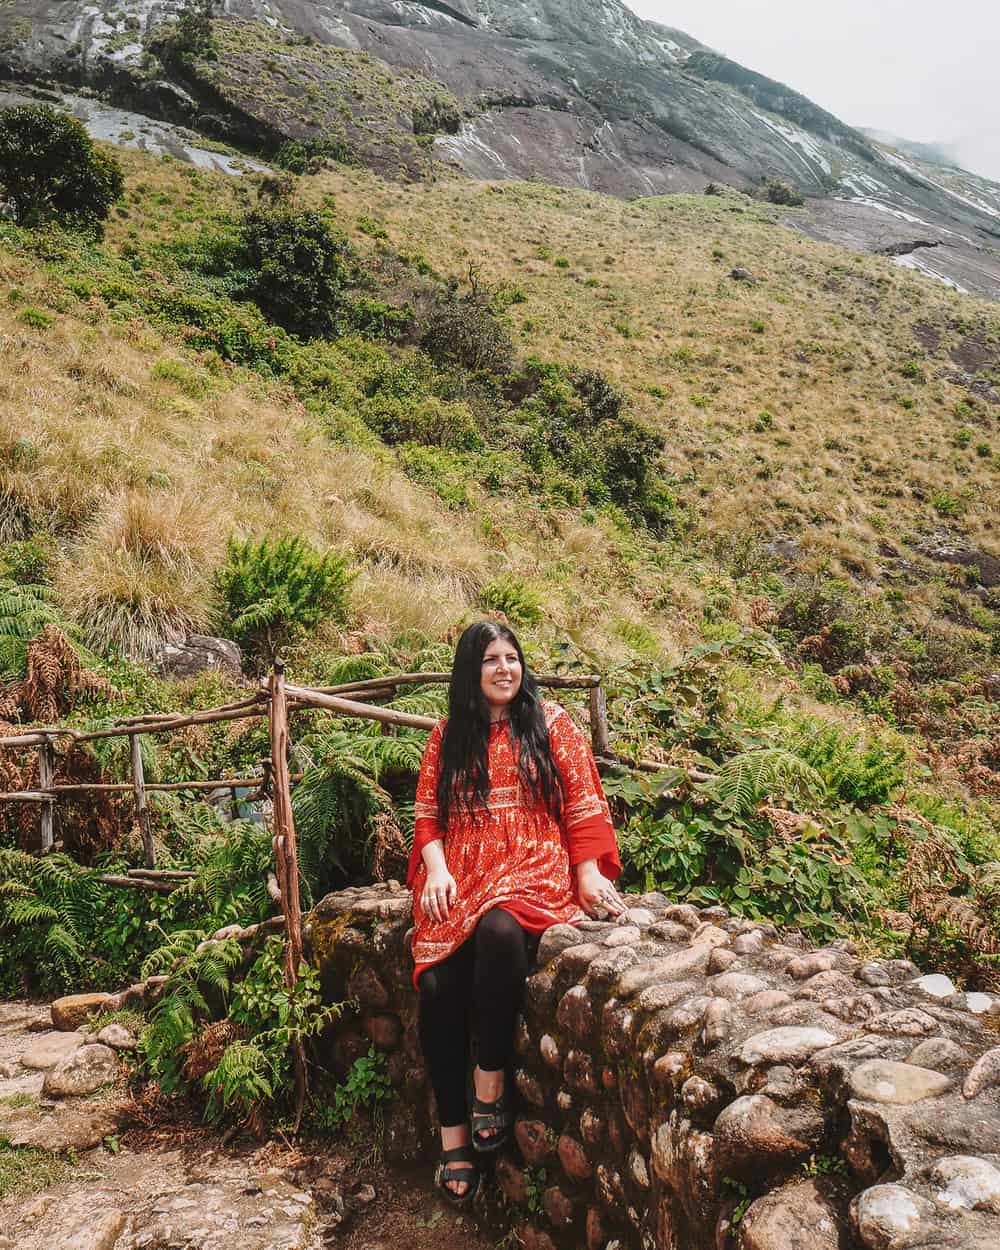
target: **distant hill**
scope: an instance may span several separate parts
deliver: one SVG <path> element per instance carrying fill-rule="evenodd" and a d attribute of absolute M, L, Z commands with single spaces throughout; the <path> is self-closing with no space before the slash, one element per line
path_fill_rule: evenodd
<path fill-rule="evenodd" d="M 105 12 L 62 0 L 16 0 L 0 7 L 0 78 L 62 92 L 86 88 L 110 104 L 180 123 L 258 154 L 274 154 L 285 141 L 317 146 L 395 177 L 424 177 L 435 158 L 478 178 L 532 178 L 629 197 L 701 190 L 710 181 L 752 191 L 772 179 L 791 184 L 812 201 L 801 223 L 815 235 L 870 250 L 928 236 L 939 242 L 934 273 L 963 289 L 1000 299 L 1000 264 L 990 251 L 1000 238 L 1000 186 L 964 173 L 942 177 L 940 153 L 883 142 L 842 122 L 797 92 L 719 55 L 684 33 L 638 18 L 619 0 L 327 0 L 314 4 L 296 0 L 231 0 L 216 4 L 218 56 L 168 55 L 162 40 L 165 24 L 183 9 L 182 0 L 126 0 Z"/>

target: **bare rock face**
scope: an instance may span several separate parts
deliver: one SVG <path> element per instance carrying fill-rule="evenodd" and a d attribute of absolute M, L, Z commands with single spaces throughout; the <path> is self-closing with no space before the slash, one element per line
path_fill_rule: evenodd
<path fill-rule="evenodd" d="M 118 1070 L 118 1062 L 114 1051 L 100 1043 L 82 1046 L 59 1062 L 46 1073 L 42 1092 L 52 1097 L 63 1097 L 80 1096 L 92 1093 L 115 1078 Z"/>
<path fill-rule="evenodd" d="M 242 676 L 242 656 L 239 646 L 230 640 L 206 635 L 191 634 L 182 642 L 164 643 L 154 658 L 154 664 L 161 675 L 177 679 L 191 678 L 207 671 L 217 671 L 238 678 Z"/>
<path fill-rule="evenodd" d="M 51 1003 L 51 1013 L 53 1028 L 68 1032 L 76 1030 L 92 1015 L 100 1011 L 112 996 L 110 994 L 97 992 L 64 996 Z"/>

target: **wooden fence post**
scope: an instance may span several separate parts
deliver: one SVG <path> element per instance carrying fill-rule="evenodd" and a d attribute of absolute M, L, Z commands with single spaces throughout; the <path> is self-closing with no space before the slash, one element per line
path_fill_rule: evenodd
<path fill-rule="evenodd" d="M 278 882 L 285 919 L 286 934 L 285 953 L 285 982 L 290 989 L 296 984 L 302 955 L 302 922 L 297 861 L 297 849 L 291 801 L 288 760 L 288 713 L 283 664 L 276 661 L 269 682 L 269 722 L 271 758 L 274 847 Z M 298 1039 L 293 1044 L 296 1099 L 295 1132 L 299 1130 L 307 1093 L 305 1053 L 302 1041 Z"/>
<path fill-rule="evenodd" d="M 55 797 L 48 796 L 40 806 L 40 829 L 39 850 L 40 854 L 48 853 L 52 848 L 54 841 L 54 811 Z M 54 750 L 51 738 L 47 737 L 38 749 L 39 790 L 44 792 L 52 788 L 54 777 Z"/>
<path fill-rule="evenodd" d="M 589 691 L 589 711 L 593 752 L 596 757 L 607 756 L 610 752 L 610 736 L 607 715 L 606 694 L 602 684 L 598 684 L 591 687 Z"/>
<path fill-rule="evenodd" d="M 140 743 L 138 733 L 129 734 L 132 778 L 136 820 L 139 826 L 144 852 L 144 867 L 149 870 L 156 867 L 155 852 L 150 814 L 148 810 Z"/>

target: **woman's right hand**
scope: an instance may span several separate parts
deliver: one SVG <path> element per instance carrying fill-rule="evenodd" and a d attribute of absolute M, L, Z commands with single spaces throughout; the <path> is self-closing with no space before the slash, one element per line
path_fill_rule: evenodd
<path fill-rule="evenodd" d="M 451 907 L 457 898 L 457 886 L 454 878 L 445 866 L 437 866 L 427 871 L 427 878 L 421 897 L 421 905 L 436 923 L 449 919 Z"/>

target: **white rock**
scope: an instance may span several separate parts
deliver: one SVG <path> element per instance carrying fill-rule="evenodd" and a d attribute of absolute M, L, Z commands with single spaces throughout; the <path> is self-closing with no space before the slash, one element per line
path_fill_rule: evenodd
<path fill-rule="evenodd" d="M 625 916 L 627 921 L 632 925 L 642 928 L 648 927 L 656 921 L 656 917 L 654 913 L 646 908 L 637 907 L 627 909 Z"/>
<path fill-rule="evenodd" d="M 80 1047 L 47 1071 L 43 1088 L 45 1094 L 58 1097 L 87 1095 L 94 1092 L 114 1078 L 118 1070 L 118 1063 L 115 1051 L 99 1043 Z"/>
<path fill-rule="evenodd" d="M 632 945 L 641 940 L 641 932 L 639 928 L 633 925 L 625 925 L 614 929 L 604 940 L 605 947 L 615 947 Z"/>
<path fill-rule="evenodd" d="M 767 1063 L 804 1062 L 816 1051 L 832 1045 L 837 1041 L 836 1037 L 824 1029 L 804 1027 L 787 1026 L 768 1030 L 753 1036 L 744 1043 L 740 1056 L 743 1063 L 750 1065 L 758 1065 Z"/>
<path fill-rule="evenodd" d="M 737 972 L 727 972 L 711 979 L 708 984 L 708 988 L 715 994 L 732 1001 L 736 1001 L 768 989 L 768 983 L 762 979 L 748 974 Z"/>
<path fill-rule="evenodd" d="M 989 1011 L 994 1004 L 995 1000 L 991 995 L 978 992 L 970 992 L 965 995 L 966 1006 L 970 1012 L 977 1014 L 981 1014 Z"/>
<path fill-rule="evenodd" d="M 851 1075 L 850 1084 L 853 1097 L 863 1100 L 896 1105 L 907 1105 L 942 1094 L 953 1087 L 954 1079 L 929 1069 L 914 1065 L 878 1059 L 873 1059 L 859 1065 Z"/>
<path fill-rule="evenodd" d="M 985 1160 L 971 1156 L 952 1156 L 939 1160 L 933 1170 L 931 1177 L 933 1183 L 943 1186 L 942 1190 L 934 1195 L 936 1201 L 953 1210 L 985 1210 L 1000 1215 L 1000 1170 Z"/>
<path fill-rule="evenodd" d="M 956 988 L 951 979 L 942 974 L 928 974 L 915 979 L 911 984 L 925 993 L 936 998 L 945 998 L 957 992 Z"/>
<path fill-rule="evenodd" d="M 874 1187 L 864 1192 L 856 1199 L 855 1216 L 860 1239 L 868 1250 L 900 1250 L 914 1240 L 922 1223 L 934 1213 L 931 1204 L 900 1185 L 888 1184 Z"/>

